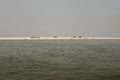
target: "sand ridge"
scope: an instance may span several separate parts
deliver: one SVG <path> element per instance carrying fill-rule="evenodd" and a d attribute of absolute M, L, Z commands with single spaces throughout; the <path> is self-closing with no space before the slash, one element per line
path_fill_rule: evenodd
<path fill-rule="evenodd" d="M 64 40 L 77 39 L 120 39 L 120 37 L 82 37 L 78 36 L 66 37 L 62 37 L 54 36 L 52 37 L 0 37 L 0 40 L 62 40 L 66 39 Z"/>

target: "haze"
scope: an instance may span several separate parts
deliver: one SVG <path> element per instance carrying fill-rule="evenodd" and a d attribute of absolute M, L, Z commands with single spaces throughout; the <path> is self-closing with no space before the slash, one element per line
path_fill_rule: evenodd
<path fill-rule="evenodd" d="M 74 36 L 72 35 L 79 36 L 120 36 L 120 0 L 0 0 L 0 36 L 55 36 L 53 35 L 60 36 Z"/>

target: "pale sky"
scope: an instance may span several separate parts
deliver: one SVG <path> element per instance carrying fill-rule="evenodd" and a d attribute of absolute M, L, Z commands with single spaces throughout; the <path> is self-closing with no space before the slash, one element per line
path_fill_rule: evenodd
<path fill-rule="evenodd" d="M 73 36 L 73 35 L 77 36 L 81 35 L 82 36 L 120 36 L 120 0 L 0 0 L 0 36 L 52 36 L 56 35 L 57 36 Z"/>

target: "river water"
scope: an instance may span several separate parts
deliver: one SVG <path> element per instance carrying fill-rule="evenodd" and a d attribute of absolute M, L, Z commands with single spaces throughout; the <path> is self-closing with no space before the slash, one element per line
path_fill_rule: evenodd
<path fill-rule="evenodd" d="M 48 40 L 34 41 L 30 41 L 25 40 L 21 41 L 0 41 L 0 80 L 120 80 L 120 40 Z"/>

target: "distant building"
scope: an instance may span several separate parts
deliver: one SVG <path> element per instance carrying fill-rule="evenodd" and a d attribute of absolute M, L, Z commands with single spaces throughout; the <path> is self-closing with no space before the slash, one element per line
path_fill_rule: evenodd
<path fill-rule="evenodd" d="M 54 36 L 54 38 L 57 38 L 57 36 Z"/>
<path fill-rule="evenodd" d="M 79 36 L 79 38 L 82 38 L 82 36 Z"/>
<path fill-rule="evenodd" d="M 29 38 L 35 38 L 33 39 L 37 38 L 41 38 L 39 37 L 32 36 Z"/>
<path fill-rule="evenodd" d="M 76 36 L 73 36 L 73 38 L 76 38 Z"/>

